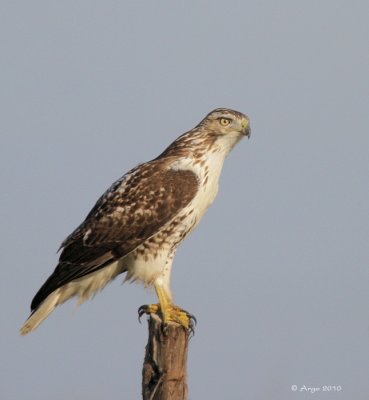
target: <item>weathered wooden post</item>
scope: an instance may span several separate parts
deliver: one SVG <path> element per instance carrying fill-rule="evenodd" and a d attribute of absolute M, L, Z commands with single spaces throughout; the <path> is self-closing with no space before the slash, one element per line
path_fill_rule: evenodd
<path fill-rule="evenodd" d="M 184 329 L 181 325 L 172 322 L 168 323 L 164 333 L 162 327 L 162 322 L 159 316 L 155 314 L 151 314 L 148 321 L 149 329 L 149 335 L 142 372 L 142 396 L 143 400 L 185 400 L 188 398 L 187 375 L 187 359 L 189 339 L 191 335 L 191 330 Z"/>

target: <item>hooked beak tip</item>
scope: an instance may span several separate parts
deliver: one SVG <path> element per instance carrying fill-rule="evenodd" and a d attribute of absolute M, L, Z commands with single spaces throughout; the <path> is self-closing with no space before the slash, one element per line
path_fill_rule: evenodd
<path fill-rule="evenodd" d="M 251 135 L 251 130 L 249 125 L 248 125 L 245 131 L 245 137 L 246 135 L 249 140 Z"/>

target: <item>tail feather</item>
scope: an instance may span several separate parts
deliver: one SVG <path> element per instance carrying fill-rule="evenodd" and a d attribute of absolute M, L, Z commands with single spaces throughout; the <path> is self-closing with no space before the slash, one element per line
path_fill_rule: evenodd
<path fill-rule="evenodd" d="M 72 297 L 77 296 L 79 305 L 93 296 L 96 293 L 101 290 L 112 280 L 119 274 L 126 271 L 124 265 L 119 262 L 115 262 L 94 272 L 72 281 L 58 288 L 49 294 L 42 302 L 38 303 L 36 307 L 33 311 L 20 330 L 21 335 L 25 335 L 34 330 L 39 326 L 58 305 L 62 304 Z"/>
<path fill-rule="evenodd" d="M 58 302 L 60 295 L 59 290 L 57 290 L 52 293 L 41 303 L 39 307 L 35 309 L 23 325 L 20 330 L 20 335 L 25 335 L 34 330 L 41 324 L 56 307 L 59 303 Z"/>

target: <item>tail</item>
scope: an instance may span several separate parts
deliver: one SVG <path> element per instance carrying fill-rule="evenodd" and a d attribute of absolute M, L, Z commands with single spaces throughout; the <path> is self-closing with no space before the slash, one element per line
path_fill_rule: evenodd
<path fill-rule="evenodd" d="M 39 326 L 58 305 L 62 304 L 75 295 L 79 298 L 78 304 L 82 303 L 102 289 L 119 274 L 126 271 L 125 267 L 118 262 L 114 262 L 109 265 L 96 271 L 69 282 L 61 286 L 55 286 L 53 282 L 55 272 L 44 284 L 34 298 L 31 305 L 32 312 L 20 330 L 21 335 L 25 335 L 34 330 Z"/>
<path fill-rule="evenodd" d="M 20 335 L 25 335 L 34 330 L 43 322 L 56 307 L 60 303 L 58 302 L 60 295 L 59 290 L 55 290 L 33 311 L 20 330 Z"/>

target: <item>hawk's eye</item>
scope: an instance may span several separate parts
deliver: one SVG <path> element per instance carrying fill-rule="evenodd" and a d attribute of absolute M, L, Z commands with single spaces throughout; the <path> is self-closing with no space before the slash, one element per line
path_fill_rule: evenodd
<path fill-rule="evenodd" d="M 226 118 L 220 118 L 219 121 L 220 125 L 224 127 L 229 125 L 231 121 L 230 119 Z"/>

